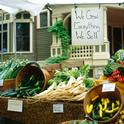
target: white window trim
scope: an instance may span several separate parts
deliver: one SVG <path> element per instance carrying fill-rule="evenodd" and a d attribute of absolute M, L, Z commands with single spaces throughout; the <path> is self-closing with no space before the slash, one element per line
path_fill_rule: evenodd
<path fill-rule="evenodd" d="M 46 28 L 50 26 L 50 11 L 47 9 L 42 10 L 38 15 L 37 18 L 37 29 L 44 28 Z M 45 12 L 46 12 L 47 12 L 47 26 L 40 27 L 40 14 Z"/>
<path fill-rule="evenodd" d="M 3 21 L 3 24 L 7 24 L 7 32 L 6 30 L 7 34 L 7 52 L 3 52 L 4 54 L 9 53 L 9 23 L 8 23 L 5 21 Z M 0 26 L 2 24 L 0 21 Z M 0 53 L 1 55 L 1 51 Z M 3 30 L 3 32 L 4 32 L 4 31 Z"/>
<path fill-rule="evenodd" d="M 7 24 L 7 32 L 6 30 L 7 34 L 7 52 L 3 52 L 2 54 L 9 54 L 13 52 L 10 52 L 10 41 L 9 43 L 10 37 L 10 24 L 12 21 L 12 15 L 10 14 L 10 19 L 8 20 L 6 20 L 6 15 L 8 15 L 10 13 L 4 13 L 4 17 L 3 24 Z M 1 20 L 0 22 L 0 26 L 2 24 Z M 1 55 L 1 51 L 0 53 Z"/>
<path fill-rule="evenodd" d="M 28 51 L 16 51 L 16 32 L 15 34 L 14 38 L 15 36 L 15 42 L 13 39 L 13 53 L 32 53 L 33 51 L 33 24 L 31 20 L 29 19 L 25 19 L 21 20 L 23 19 L 19 19 L 17 20 L 16 20 L 14 25 L 15 33 L 16 31 L 16 23 L 29 23 L 30 27 L 30 33 L 29 38 L 30 36 L 30 42 L 29 40 L 30 44 L 30 50 Z"/>

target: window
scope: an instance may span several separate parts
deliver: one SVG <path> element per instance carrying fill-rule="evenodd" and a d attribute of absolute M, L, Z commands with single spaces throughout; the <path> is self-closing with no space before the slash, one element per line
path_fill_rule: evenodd
<path fill-rule="evenodd" d="M 19 14 L 16 14 L 16 19 L 21 19 L 21 13 L 17 13 Z"/>
<path fill-rule="evenodd" d="M 25 13 L 24 15 L 23 13 L 23 18 L 26 19 L 30 19 L 30 14 L 29 13 Z"/>
<path fill-rule="evenodd" d="M 0 52 L 1 50 L 2 49 L 2 52 L 7 52 L 7 24 L 3 24 L 3 32 L 2 29 L 2 25 L 0 25 Z M 2 41 L 2 34 L 3 36 L 3 44 Z M 2 47 L 2 48 L 1 48 L 1 47 Z"/>
<path fill-rule="evenodd" d="M 16 51 L 22 51 L 20 52 L 25 51 L 30 51 L 30 23 L 23 23 L 25 22 L 21 23 L 17 22 L 19 23 L 16 23 Z"/>
<path fill-rule="evenodd" d="M 32 52 L 32 36 L 33 38 L 32 33 L 33 26 L 32 24 L 32 20 L 30 19 L 31 17 L 30 13 L 26 11 L 23 11 L 16 14 L 16 44 L 15 42 L 16 46 L 14 46 L 14 51 L 19 52 Z"/>
<path fill-rule="evenodd" d="M 3 19 L 3 18 L 0 14 L 0 21 L 4 20 Z"/>
<path fill-rule="evenodd" d="M 37 25 L 38 23 L 37 28 L 41 28 L 48 27 L 51 25 L 51 18 L 50 11 L 48 10 L 43 10 L 39 15 L 37 18 L 37 22 L 38 20 Z"/>
<path fill-rule="evenodd" d="M 20 13 L 16 14 L 16 19 L 30 19 L 31 16 L 29 12 L 25 11 L 21 11 L 23 12 L 18 12 Z"/>
<path fill-rule="evenodd" d="M 4 14 L 0 14 L 0 21 L 6 21 L 10 19 L 10 14 L 6 13 Z"/>
<path fill-rule="evenodd" d="M 48 20 L 47 16 L 47 12 L 42 12 L 44 13 L 40 13 L 40 27 L 46 27 L 47 25 Z"/>
<path fill-rule="evenodd" d="M 10 19 L 10 15 L 8 13 L 6 16 L 6 20 L 9 20 Z"/>

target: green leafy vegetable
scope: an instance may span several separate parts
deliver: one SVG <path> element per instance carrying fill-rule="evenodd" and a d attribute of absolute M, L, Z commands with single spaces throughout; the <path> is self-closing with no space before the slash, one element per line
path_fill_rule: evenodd
<path fill-rule="evenodd" d="M 43 62 L 45 64 L 52 64 L 59 63 L 69 58 L 66 57 L 68 56 L 56 56 L 54 57 L 50 57 Z"/>
<path fill-rule="evenodd" d="M 14 59 L 10 59 L 6 61 L 2 63 L 1 62 L 0 71 L 0 79 L 11 79 L 16 77 L 18 73 L 22 68 L 24 66 L 25 66 L 28 61 L 29 60 L 24 60 Z"/>
<path fill-rule="evenodd" d="M 124 50 L 122 49 L 118 50 L 114 55 L 114 59 L 117 61 L 124 61 Z"/>
<path fill-rule="evenodd" d="M 93 79 L 88 78 L 84 78 L 83 82 L 85 86 L 85 87 L 89 89 L 95 85 L 95 81 L 94 83 Z"/>
<path fill-rule="evenodd" d="M 120 67 L 121 67 L 121 65 L 115 62 L 110 62 L 112 63 L 109 63 L 105 66 L 103 70 L 103 74 L 107 76 L 112 74 L 112 72 Z"/>

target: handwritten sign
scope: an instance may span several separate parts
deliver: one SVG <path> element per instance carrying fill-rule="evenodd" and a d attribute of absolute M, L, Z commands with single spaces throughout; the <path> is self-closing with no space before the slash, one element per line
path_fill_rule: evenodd
<path fill-rule="evenodd" d="M 115 91 L 115 83 L 104 83 L 102 88 L 102 92 L 110 92 Z"/>
<path fill-rule="evenodd" d="M 9 111 L 22 112 L 23 106 L 23 101 L 21 100 L 8 100 L 8 106 L 7 110 Z"/>
<path fill-rule="evenodd" d="M 96 7 L 94 8 L 73 8 L 72 11 L 72 23 L 71 21 L 72 25 L 72 45 L 102 45 L 103 43 L 103 9 L 101 8 Z"/>

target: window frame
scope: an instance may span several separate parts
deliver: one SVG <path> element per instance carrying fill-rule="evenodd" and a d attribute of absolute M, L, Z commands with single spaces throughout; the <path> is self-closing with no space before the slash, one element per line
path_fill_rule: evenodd
<path fill-rule="evenodd" d="M 46 28 L 50 26 L 51 19 L 50 16 L 50 11 L 47 9 L 42 10 L 38 15 L 37 18 L 37 29 L 44 28 Z M 47 26 L 42 26 L 41 28 L 40 23 L 41 19 L 40 21 L 40 15 L 41 13 L 45 13 L 46 11 L 47 15 Z"/>
<path fill-rule="evenodd" d="M 2 54 L 6 54 L 9 53 L 10 49 L 9 51 L 9 23 L 3 20 L 3 25 L 6 24 L 7 24 L 7 30 L 3 30 L 3 34 L 5 31 L 7 34 L 7 51 L 6 52 L 2 52 Z M 2 25 L 2 22 L 0 22 L 0 25 Z M 1 51 L 0 53 L 1 55 Z M 1 32 L 1 31 L 0 30 L 0 32 Z"/>
<path fill-rule="evenodd" d="M 13 52 L 16 53 L 14 52 L 19 53 L 32 53 L 33 51 L 33 24 L 30 19 L 17 19 L 16 18 L 14 27 L 15 29 L 15 41 L 13 41 Z M 16 48 L 16 42 L 17 44 L 16 39 L 16 24 L 18 23 L 29 23 L 30 28 L 29 35 L 30 40 L 28 41 L 30 42 L 29 51 L 17 51 Z"/>
<path fill-rule="evenodd" d="M 2 25 L 7 24 L 7 30 L 3 30 L 3 34 L 5 32 L 7 32 L 7 51 L 5 52 L 0 52 L 0 54 L 5 54 L 10 53 L 9 45 L 10 47 L 9 38 L 9 34 L 10 26 L 9 28 L 10 20 L 10 16 L 8 21 L 6 18 L 6 15 L 11 15 L 9 13 L 5 12 L 3 13 L 1 10 L 0 13 L 0 17 L 4 16 L 2 17 L 4 18 L 0 18 L 3 20 L 0 20 L 0 25 L 4 24 Z"/>

